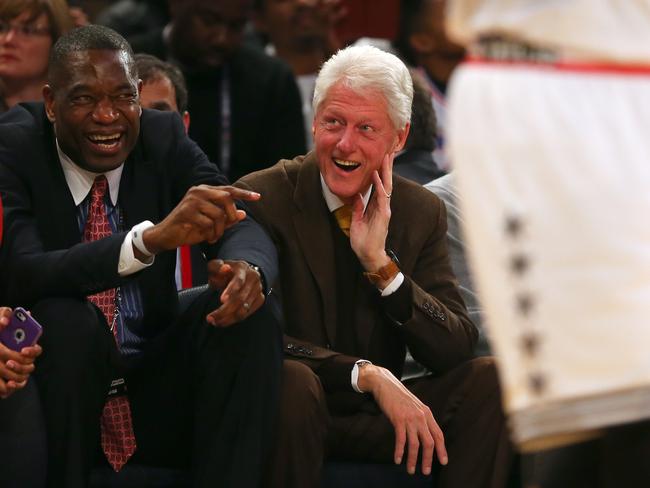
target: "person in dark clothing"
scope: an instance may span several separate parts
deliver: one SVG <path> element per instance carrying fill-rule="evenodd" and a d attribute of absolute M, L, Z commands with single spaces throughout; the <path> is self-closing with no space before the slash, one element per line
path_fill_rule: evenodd
<path fill-rule="evenodd" d="M 434 160 L 434 151 L 436 147 L 436 116 L 431 102 L 430 95 L 425 83 L 418 72 L 411 71 L 414 92 L 412 105 L 411 126 L 403 151 L 395 157 L 393 169 L 394 173 L 423 185 L 445 174 L 442 170 L 438 168 Z"/>
<path fill-rule="evenodd" d="M 178 63 L 186 78 L 189 96 L 188 109 L 193 116 L 189 134 L 199 145 L 210 159 L 217 164 L 225 175 L 234 180 L 250 172 L 267 167 L 281 158 L 305 152 L 305 139 L 300 94 L 291 70 L 283 61 L 269 56 L 243 42 L 244 28 L 252 13 L 252 0 L 227 0 L 216 2 L 209 0 L 172 0 L 170 4 L 171 22 L 168 28 L 145 42 L 132 44 L 135 52 L 144 52 Z"/>
<path fill-rule="evenodd" d="M 9 304 L 28 306 L 45 329 L 41 341 L 44 353 L 38 361 L 35 376 L 43 406 L 48 446 L 47 484 L 51 487 L 84 488 L 92 465 L 102 460 L 118 472 L 127 462 L 191 469 L 192 486 L 257 487 L 268 446 L 279 385 L 281 349 L 279 328 L 265 307 L 265 284 L 274 282 L 278 267 L 274 246 L 260 226 L 248 217 L 237 201 L 260 199 L 259 194 L 234 189 L 185 132 L 178 114 L 140 108 L 138 94 L 140 87 L 130 45 L 114 31 L 100 26 L 90 26 L 71 31 L 54 45 L 43 103 L 21 104 L 0 117 L 0 188 L 5 206 L 6 286 L 4 292 Z M 173 271 L 177 246 L 204 242 L 211 286 L 179 317 Z"/>

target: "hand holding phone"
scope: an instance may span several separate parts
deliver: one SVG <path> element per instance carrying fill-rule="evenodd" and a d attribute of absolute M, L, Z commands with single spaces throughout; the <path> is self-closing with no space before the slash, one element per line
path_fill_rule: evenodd
<path fill-rule="evenodd" d="M 0 341 L 8 348 L 15 351 L 20 352 L 22 348 L 34 345 L 38 340 L 42 333 L 42 326 L 21 307 L 17 307 L 13 312 L 8 325 L 0 331 Z"/>
<path fill-rule="evenodd" d="M 0 307 L 0 399 L 4 399 L 25 386 L 30 375 L 34 370 L 34 361 L 42 352 L 41 348 L 36 342 L 42 333 L 42 328 L 23 308 L 18 308 L 12 312 L 8 307 Z"/>

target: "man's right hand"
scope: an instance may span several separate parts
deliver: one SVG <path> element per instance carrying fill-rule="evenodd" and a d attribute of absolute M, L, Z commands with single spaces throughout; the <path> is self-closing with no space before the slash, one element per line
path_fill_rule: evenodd
<path fill-rule="evenodd" d="M 144 231 L 143 236 L 144 245 L 153 255 L 162 251 L 175 249 L 182 245 L 192 245 L 206 241 L 210 243 L 216 242 L 223 234 L 225 230 L 246 218 L 246 213 L 236 207 L 235 200 L 255 201 L 260 198 L 260 194 L 229 186 L 218 186 L 201 185 L 190 188 L 182 200 L 162 222 Z"/>
<path fill-rule="evenodd" d="M 422 472 L 426 475 L 431 473 L 434 449 L 441 465 L 446 465 L 448 460 L 443 433 L 434 418 L 429 408 L 424 404 L 412 393 L 387 369 L 374 365 L 369 364 L 359 369 L 358 386 L 362 391 L 372 393 L 377 404 L 390 421 L 395 429 L 395 439 L 394 460 L 395 464 L 401 464 L 406 446 L 407 450 L 407 472 L 414 475 L 419 451 L 422 445 Z"/>
<path fill-rule="evenodd" d="M 0 342 L 0 399 L 6 398 L 19 389 L 23 388 L 26 384 L 30 374 L 34 371 L 34 360 L 41 354 L 42 349 L 38 344 L 33 346 L 23 348 L 19 353 L 9 349 Z M 11 314 L 11 309 L 7 307 L 0 307 L 0 330 L 8 325 Z"/>

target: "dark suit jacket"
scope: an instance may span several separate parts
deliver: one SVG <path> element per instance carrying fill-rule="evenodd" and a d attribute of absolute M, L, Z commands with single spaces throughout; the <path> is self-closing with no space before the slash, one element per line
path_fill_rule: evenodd
<path fill-rule="evenodd" d="M 282 158 L 288 158 L 306 151 L 304 128 L 300 94 L 291 70 L 285 63 L 248 46 L 242 46 L 230 56 L 226 64 L 230 91 L 231 117 L 231 152 L 229 177 L 233 180 L 251 172 L 268 167 Z M 220 109 L 221 105 L 221 70 L 198 73 L 185 72 L 188 88 L 188 109 L 192 118 L 189 131 L 190 135 L 214 162 L 221 163 L 220 144 L 222 125 Z"/>
<path fill-rule="evenodd" d="M 360 274 L 358 281 L 359 292 L 355 310 L 357 341 L 360 345 L 357 357 L 345 356 L 330 349 L 336 342 L 336 284 L 333 242 L 328 209 L 322 194 L 317 163 L 314 154 L 310 153 L 305 157 L 281 161 L 271 168 L 244 177 L 235 185 L 261 192 L 263 198 L 250 207 L 254 215 L 267 229 L 278 248 L 281 271 L 279 286 L 285 317 L 285 353 L 306 363 L 315 370 L 327 391 L 351 391 L 350 374 L 353 363 L 359 358 L 366 358 L 389 369 L 399 378 L 401 374 L 407 345 L 415 359 L 436 373 L 440 373 L 471 357 L 477 333 L 467 314 L 448 260 L 446 245 L 446 217 L 444 207 L 436 197 L 422 187 L 395 175 L 387 245 L 399 258 L 405 281 L 398 291 L 385 298 Z M 408 312 L 405 322 L 399 325 L 391 318 L 400 314 L 404 308 Z"/>
<path fill-rule="evenodd" d="M 156 255 L 154 265 L 127 277 L 118 276 L 119 253 L 126 231 L 98 241 L 82 244 L 76 217 L 76 208 L 58 159 L 52 127 L 46 117 L 41 103 L 21 104 L 0 117 L 0 190 L 5 208 L 5 240 L 3 244 L 4 272 L 2 282 L 6 285 L 2 303 L 29 307 L 38 300 L 55 296 L 83 297 L 98 291 L 117 286 L 129 280 L 137 280 L 142 294 L 144 310 L 144 330 L 151 336 L 170 323 L 175 315 L 176 295 L 174 280 L 175 250 Z M 185 134 L 181 120 L 177 114 L 144 109 L 141 120 L 141 131 L 137 144 L 125 163 L 121 180 L 118 200 L 127 230 L 143 220 L 160 221 L 173 209 L 191 186 L 203 183 L 226 184 L 227 180 Z M 261 267 L 269 284 L 277 275 L 277 258 L 272 242 L 257 223 L 248 219 L 227 232 L 218 243 L 205 249 L 209 257 L 217 255 L 225 259 L 242 259 Z"/>
<path fill-rule="evenodd" d="M 393 172 L 407 179 L 423 185 L 446 174 L 438 168 L 435 162 L 431 151 L 416 149 L 408 149 L 394 158 Z"/>

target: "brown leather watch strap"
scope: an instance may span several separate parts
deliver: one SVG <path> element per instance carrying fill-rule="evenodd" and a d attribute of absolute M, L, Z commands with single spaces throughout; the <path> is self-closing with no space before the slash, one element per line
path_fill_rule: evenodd
<path fill-rule="evenodd" d="M 364 275 L 372 284 L 377 285 L 382 282 L 386 281 L 398 274 L 400 270 L 396 262 L 390 259 L 389 263 L 379 269 L 375 272 L 364 272 Z"/>

